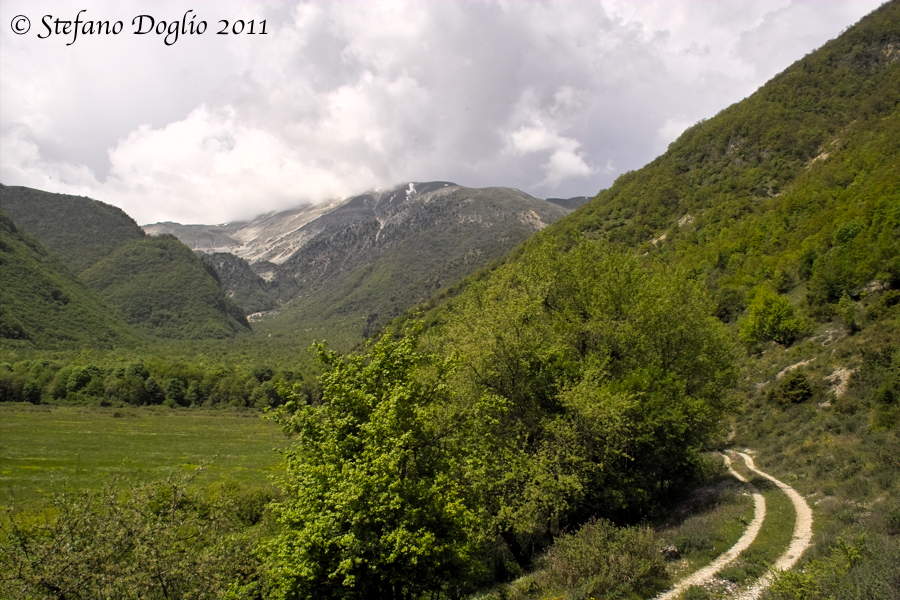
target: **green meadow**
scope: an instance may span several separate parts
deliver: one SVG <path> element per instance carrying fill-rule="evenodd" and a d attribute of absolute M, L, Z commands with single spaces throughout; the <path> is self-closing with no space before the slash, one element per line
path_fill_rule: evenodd
<path fill-rule="evenodd" d="M 246 484 L 265 485 L 280 457 L 275 449 L 287 443 L 278 426 L 263 419 L 258 412 L 175 410 L 167 408 L 117 408 L 0 404 L 0 505 L 22 509 L 58 492 L 100 488 L 109 483 L 122 486 L 174 476 L 188 476 L 195 484 L 206 485 L 228 480 Z"/>

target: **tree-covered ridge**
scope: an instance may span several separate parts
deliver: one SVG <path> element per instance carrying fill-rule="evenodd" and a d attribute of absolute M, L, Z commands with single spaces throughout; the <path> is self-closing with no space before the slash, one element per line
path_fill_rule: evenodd
<path fill-rule="evenodd" d="M 781 293 L 797 309 L 821 321 L 835 315 L 844 294 L 853 301 L 870 292 L 896 288 L 900 270 L 898 239 L 900 235 L 900 182 L 897 175 L 900 83 L 900 61 L 896 49 L 900 43 L 900 3 L 891 1 L 845 33 L 787 69 L 748 98 L 687 130 L 665 153 L 641 169 L 626 174 L 580 209 L 534 236 L 506 257 L 508 263 L 527 264 L 530 249 L 550 237 L 564 248 L 586 237 L 605 239 L 680 266 L 703 284 L 715 298 L 717 316 L 727 323 L 738 319 L 760 293 L 759 286 Z M 438 322 L 443 309 L 464 284 L 447 297 L 425 307 Z M 490 276 L 484 271 L 471 277 L 469 282 Z"/>
<path fill-rule="evenodd" d="M 120 209 L 91 199 L 44 192 L 21 187 L 1 186 L 0 203 L 9 213 L 18 228 L 34 236 L 102 298 L 104 305 L 113 309 L 111 318 L 123 320 L 151 337 L 176 338 L 223 338 L 249 329 L 243 314 L 224 294 L 214 272 L 208 268 L 185 246 L 172 237 L 150 238 Z M 100 345 L 109 344 L 101 336 L 92 344 L 89 321 L 80 322 L 76 320 L 64 326 L 70 329 L 85 328 L 85 334 L 78 337 L 81 345 Z M 24 305 L 32 300 L 26 288 L 21 288 L 17 302 Z M 41 340 L 33 339 L 30 344 L 41 348 Z M 46 323 L 55 322 L 46 312 Z"/>
<path fill-rule="evenodd" d="M 642 169 L 622 176 L 611 188 L 545 234 L 555 237 L 587 233 L 663 254 L 702 273 L 718 299 L 720 315 L 727 320 L 739 314 L 750 300 L 752 287 L 766 282 L 782 293 L 801 287 L 815 313 L 838 301 L 844 293 L 857 297 L 871 280 L 896 281 L 900 267 L 897 262 L 900 195 L 896 165 L 898 150 L 900 79 L 897 48 L 900 43 L 900 4 L 892 1 L 840 36 L 787 69 L 750 97 L 686 131 L 667 152 Z"/>
<path fill-rule="evenodd" d="M 71 344 L 109 346 L 133 340 L 135 334 L 93 291 L 89 289 L 39 243 L 19 230 L 7 216 L 0 212 L 0 327 L 0 336 L 4 345 L 53 347 Z"/>
<path fill-rule="evenodd" d="M 84 197 L 52 193 L 20 186 L 7 186 L 0 184 L 0 210 L 4 210 L 18 226 L 38 239 L 77 275 L 121 245 L 144 237 L 144 233 L 126 213 L 117 207 Z"/>
<path fill-rule="evenodd" d="M 228 337 L 248 327 L 243 314 L 224 294 L 217 280 L 204 264 L 193 252 L 171 235 L 137 240 L 119 247 L 83 272 L 83 280 L 119 308 L 126 320 L 153 335 L 174 338 L 195 338 Z"/>
<path fill-rule="evenodd" d="M 850 132 L 877 127 L 878 120 L 894 113 L 900 88 L 897 47 L 900 41 L 897 25 L 900 8 L 895 1 L 885 5 L 839 37 L 780 73 L 751 96 L 687 130 L 659 157 L 640 170 L 623 175 L 615 184 L 565 222 L 565 228 L 609 232 L 614 239 L 635 244 L 647 242 L 684 215 L 721 206 L 720 218 L 738 218 L 754 208 L 751 202 L 780 194 L 813 160 L 822 161 L 841 148 Z"/>

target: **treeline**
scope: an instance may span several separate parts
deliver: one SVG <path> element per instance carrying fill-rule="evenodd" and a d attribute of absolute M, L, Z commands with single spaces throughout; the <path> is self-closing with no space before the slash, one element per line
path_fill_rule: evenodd
<path fill-rule="evenodd" d="M 291 370 L 276 370 L 267 366 L 230 366 L 155 359 L 146 361 L 134 360 L 120 364 L 100 364 L 58 360 L 32 359 L 0 363 L 0 402 L 91 404 L 105 406 L 128 405 L 164 405 L 172 407 L 233 407 L 262 408 L 280 406 L 288 395 L 315 396 L 316 383 L 309 377 Z"/>

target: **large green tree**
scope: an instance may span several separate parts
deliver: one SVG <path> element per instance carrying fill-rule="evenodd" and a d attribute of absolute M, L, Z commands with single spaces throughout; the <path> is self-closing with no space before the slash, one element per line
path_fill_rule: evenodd
<path fill-rule="evenodd" d="M 735 351 L 723 325 L 711 316 L 713 306 L 687 272 L 678 271 L 596 240 L 578 239 L 567 244 L 540 239 L 525 251 L 525 259 L 500 267 L 490 277 L 470 287 L 444 317 L 445 324 L 430 341 L 459 360 L 453 383 L 461 407 L 488 393 L 504 398 L 510 405 L 497 427 L 497 436 L 516 436 L 522 470 L 506 474 L 505 485 L 492 488 L 484 501 L 493 503 L 512 544 L 531 546 L 594 513 L 630 518 L 645 515 L 692 473 L 698 452 L 719 429 L 728 391 L 735 378 Z"/>
<path fill-rule="evenodd" d="M 284 529 L 265 550 L 281 598 L 416 598 L 424 591 L 454 588 L 453 581 L 465 581 L 481 544 L 474 516 L 463 501 L 461 487 L 447 476 L 449 453 L 442 450 L 439 432 L 426 419 L 426 406 L 447 396 L 441 365 L 432 357 L 414 351 L 412 339 L 392 340 L 384 337 L 365 355 L 340 356 L 322 349 L 320 355 L 327 369 L 321 378 L 322 400 L 312 405 L 297 397 L 278 415 L 285 428 L 296 435 L 297 442 L 285 453 L 286 469 L 281 481 L 286 497 L 273 508 Z"/>

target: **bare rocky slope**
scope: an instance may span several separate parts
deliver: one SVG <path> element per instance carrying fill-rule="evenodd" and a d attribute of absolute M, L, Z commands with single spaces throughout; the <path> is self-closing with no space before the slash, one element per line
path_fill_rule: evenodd
<path fill-rule="evenodd" d="M 162 222 L 144 226 L 144 231 L 150 235 L 171 234 L 196 251 L 207 253 L 230 253 L 252 263 L 266 261 L 281 263 L 293 254 L 306 238 L 299 230 L 336 206 L 338 201 L 319 205 L 302 205 L 290 210 L 263 214 L 249 221 L 240 221 L 219 225 L 182 224 L 171 222 Z"/>

